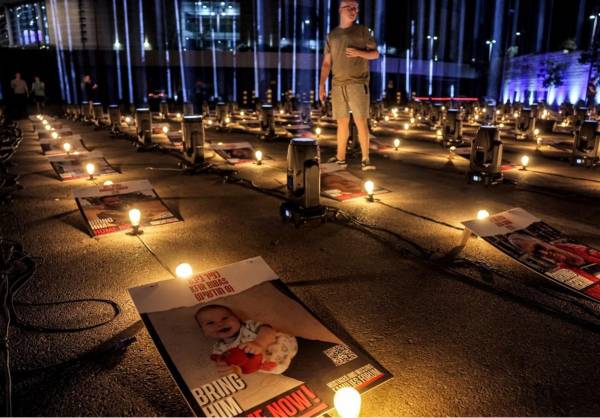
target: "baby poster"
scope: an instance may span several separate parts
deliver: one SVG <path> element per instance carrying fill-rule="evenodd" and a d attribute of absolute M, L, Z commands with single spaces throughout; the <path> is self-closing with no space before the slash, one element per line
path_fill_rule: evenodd
<path fill-rule="evenodd" d="M 463 222 L 465 227 L 520 263 L 551 280 L 596 301 L 600 301 L 600 251 L 583 243 L 572 240 L 556 229 L 521 208 L 516 208 L 490 216 L 482 220 L 472 220 Z"/>
<path fill-rule="evenodd" d="M 255 161 L 255 153 L 251 144 L 247 142 L 237 142 L 235 143 L 213 143 L 212 148 L 215 152 L 218 155 L 222 158 L 229 164 L 236 165 Z"/>
<path fill-rule="evenodd" d="M 197 416 L 257 416 L 319 416 L 332 409 L 334 392 L 343 387 L 352 386 L 362 393 L 390 379 L 391 375 L 379 363 L 348 337 L 341 338 L 333 333 L 300 302 L 279 279 L 262 258 L 257 257 L 195 275 L 187 280 L 173 279 L 129 289 L 130 294 L 156 346 L 188 404 Z"/>
<path fill-rule="evenodd" d="M 148 180 L 139 180 L 110 184 L 112 185 L 98 185 L 76 189 L 73 193 L 76 201 L 90 231 L 92 236 L 97 236 L 130 229 L 129 211 L 135 208 L 141 211 L 140 227 L 145 227 L 177 222 L 181 220 L 171 211 L 159 197 Z"/>
<path fill-rule="evenodd" d="M 64 154 L 48 157 L 49 161 L 55 171 L 61 180 L 70 180 L 84 178 L 89 176 L 86 170 L 86 164 L 94 164 L 95 170 L 95 176 L 116 173 L 115 169 L 110 165 L 100 152 L 82 152 L 75 154 Z"/>

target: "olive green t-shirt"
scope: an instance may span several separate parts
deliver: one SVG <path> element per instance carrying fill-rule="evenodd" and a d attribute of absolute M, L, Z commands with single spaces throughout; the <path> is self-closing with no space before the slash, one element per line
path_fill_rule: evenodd
<path fill-rule="evenodd" d="M 343 28 L 337 27 L 330 32 L 326 39 L 325 54 L 330 53 L 332 60 L 333 86 L 340 86 L 352 84 L 361 84 L 369 82 L 369 64 L 368 60 L 361 58 L 350 58 L 345 55 L 346 48 L 354 48 L 362 50 L 366 50 L 369 44 L 373 45 L 375 42 L 372 32 L 368 27 L 359 24 L 355 24 L 347 28 Z"/>

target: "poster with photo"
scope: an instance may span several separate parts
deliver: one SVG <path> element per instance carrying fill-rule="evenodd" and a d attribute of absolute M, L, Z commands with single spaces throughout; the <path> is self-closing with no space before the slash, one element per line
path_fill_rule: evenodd
<path fill-rule="evenodd" d="M 343 387 L 352 386 L 360 392 L 364 392 L 390 379 L 392 375 L 363 349 L 348 337 L 342 338 L 336 335 L 308 310 L 278 278 L 262 258 L 257 257 L 195 275 L 188 280 L 172 279 L 128 289 L 131 297 L 161 356 L 190 407 L 197 416 L 216 417 L 247 416 L 264 417 L 319 416 L 332 409 L 334 392 Z"/>
<path fill-rule="evenodd" d="M 103 156 L 101 152 L 82 152 L 78 154 L 64 154 L 47 157 L 50 163 L 61 180 L 71 180 L 85 178 L 89 176 L 86 170 L 86 165 L 92 163 L 95 167 L 95 176 L 110 174 L 117 172 Z"/>
<path fill-rule="evenodd" d="M 44 139 L 40 139 L 39 142 L 43 155 L 52 155 L 65 154 L 64 145 L 65 143 L 69 143 L 71 146 L 71 152 L 81 152 L 88 151 L 84 144 L 80 135 L 71 135 L 73 136 L 63 137 L 56 139 L 48 138 Z"/>
<path fill-rule="evenodd" d="M 73 193 L 78 206 L 92 236 L 98 236 L 130 229 L 129 211 L 134 208 L 141 210 L 141 228 L 176 222 L 182 220 L 167 207 L 157 194 L 148 180 L 140 180 L 111 184 L 113 185 L 98 185 L 76 189 Z"/>
<path fill-rule="evenodd" d="M 334 199 L 338 201 L 343 201 L 368 196 L 364 189 L 364 181 L 347 170 L 343 167 L 334 163 L 325 163 L 321 165 L 321 195 Z M 390 192 L 383 188 L 376 186 L 374 191 L 374 195 Z"/>
<path fill-rule="evenodd" d="M 52 137 L 52 133 L 56 133 L 61 137 L 68 137 L 74 135 L 74 134 L 71 129 L 72 128 L 62 128 L 60 129 L 56 129 L 53 131 L 44 130 L 40 130 L 38 133 L 38 139 L 51 139 Z"/>
<path fill-rule="evenodd" d="M 252 146 L 249 142 L 238 142 L 234 143 L 213 143 L 211 146 L 215 153 L 225 160 L 229 164 L 235 165 L 252 162 L 255 160 L 255 152 Z"/>
<path fill-rule="evenodd" d="M 521 208 L 515 208 L 491 216 L 482 220 L 471 220 L 462 223 L 465 227 L 523 265 L 557 283 L 594 300 L 600 301 L 600 250 L 569 238 L 559 231 Z"/>

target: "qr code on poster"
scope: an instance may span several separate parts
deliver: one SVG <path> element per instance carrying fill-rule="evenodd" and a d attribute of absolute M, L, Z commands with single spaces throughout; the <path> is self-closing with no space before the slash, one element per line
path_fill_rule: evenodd
<path fill-rule="evenodd" d="M 359 357 L 347 346 L 339 344 L 324 351 L 324 354 L 333 362 L 335 366 L 340 366 L 349 362 Z"/>

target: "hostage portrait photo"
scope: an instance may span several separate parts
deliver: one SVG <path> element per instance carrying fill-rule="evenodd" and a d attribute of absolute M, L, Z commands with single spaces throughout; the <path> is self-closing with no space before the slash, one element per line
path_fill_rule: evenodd
<path fill-rule="evenodd" d="M 245 413 L 251 413 L 252 409 L 304 383 L 330 408 L 332 404 L 334 390 L 327 385 L 342 376 L 368 364 L 380 369 L 382 378 L 385 371 L 361 349 L 355 346 L 346 345 L 299 303 L 287 294 L 289 290 L 279 281 L 267 281 L 236 294 L 216 299 L 204 304 L 148 313 L 145 321 L 155 340 L 163 349 L 163 356 L 167 356 L 191 393 L 187 398 L 189 402 L 200 401 L 206 394 L 201 387 L 233 373 L 241 377 L 246 386 L 232 396 Z"/>

